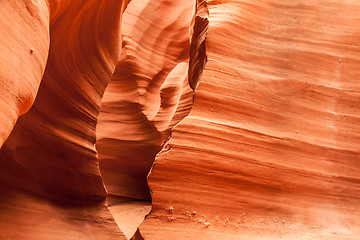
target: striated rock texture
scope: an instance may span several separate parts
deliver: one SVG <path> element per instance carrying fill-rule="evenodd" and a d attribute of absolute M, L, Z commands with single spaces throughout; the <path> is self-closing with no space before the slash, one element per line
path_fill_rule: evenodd
<path fill-rule="evenodd" d="M 360 213 L 359 142 L 360 138 L 359 117 L 359 44 L 360 24 L 356 21 L 360 6 L 356 1 L 208 1 L 209 17 L 209 28 L 206 41 L 208 60 L 199 86 L 196 90 L 194 104 L 190 115 L 173 129 L 172 137 L 168 143 L 170 151 L 158 155 L 148 179 L 149 185 L 152 192 L 153 210 L 140 228 L 137 238 L 151 239 L 360 239 Z"/>
<path fill-rule="evenodd" d="M 194 69 L 194 60 L 189 51 L 197 40 L 196 34 L 193 29 L 194 25 L 191 21 L 195 13 L 195 4 L 193 0 L 179 2 L 166 0 L 158 1 L 145 1 L 133 0 L 124 13 L 122 31 L 123 38 L 122 55 L 103 97 L 97 128 L 97 141 L 96 146 L 99 156 L 100 169 L 109 198 L 112 203 L 108 206 L 120 227 L 127 237 L 132 237 L 140 223 L 135 217 L 130 217 L 124 209 L 138 209 L 142 214 L 142 220 L 148 212 L 151 198 L 146 179 L 155 157 L 169 137 L 171 128 L 184 118 L 189 113 L 193 100 L 193 91 L 188 83 L 195 77 L 189 75 L 190 69 Z"/>
<path fill-rule="evenodd" d="M 97 129 L 97 142 L 96 146 L 99 154 L 100 166 L 104 182 L 109 194 L 137 199 L 150 200 L 150 195 L 146 180 L 147 175 L 152 165 L 155 156 L 160 150 L 164 141 L 168 139 L 170 129 L 188 114 L 192 105 L 193 93 L 188 83 L 188 71 L 190 40 L 190 22 L 194 9 L 194 0 L 180 1 L 144 1 L 134 0 L 129 5 L 123 16 L 124 23 L 122 27 L 123 41 L 122 54 L 113 76 L 104 94 Z"/>
<path fill-rule="evenodd" d="M 124 239 L 128 238 L 149 240 L 192 239 L 360 239 L 359 123 L 359 87 L 356 82 L 360 72 L 359 46 L 360 24 L 357 17 L 360 7 L 358 1 L 274 0 L 247 1 L 203 0 L 134 0 L 130 1 L 106 0 L 6 0 L 0 2 L 0 59 L 0 239 Z M 137 228 L 146 214 L 145 221 Z"/>
<path fill-rule="evenodd" d="M 95 129 L 102 95 L 119 59 L 121 42 L 120 35 L 120 20 L 127 1 L 110 0 L 106 1 L 99 0 L 87 1 L 19 1 L 23 4 L 14 4 L 9 1 L 2 2 L 0 7 L 10 5 L 7 13 L 15 19 L 5 24 L 15 25 L 14 29 L 5 25 L 2 29 L 13 43 L 2 46 L 14 52 L 4 56 L 10 61 L 3 62 L 5 74 L 11 75 L 3 80 L 7 85 L 14 75 L 16 84 L 9 88 L 3 86 L 0 90 L 9 91 L 13 97 L 19 99 L 17 106 L 11 119 L 26 111 L 30 106 L 40 81 L 46 55 L 50 29 L 50 49 L 45 72 L 40 85 L 36 100 L 30 111 L 19 119 L 11 135 L 0 152 L 1 180 L 0 239 L 125 239 L 103 201 L 106 195 L 98 165 L 97 154 L 95 150 Z M 26 64 L 24 69 L 18 65 L 22 58 Z M 10 124 L 6 124 L 3 128 L 7 134 Z M 4 94 L 5 101 L 13 101 Z M 2 114 L 6 113 L 6 108 L 1 110 Z"/>

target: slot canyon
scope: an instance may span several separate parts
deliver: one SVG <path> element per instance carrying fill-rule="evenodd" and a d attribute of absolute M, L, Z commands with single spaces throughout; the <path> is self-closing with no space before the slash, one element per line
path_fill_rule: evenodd
<path fill-rule="evenodd" d="M 360 25 L 360 2 L 355 0 L 130 0 L 0 0 L 0 240 L 219 240 L 329 240 L 360 240 L 360 82 Z"/>

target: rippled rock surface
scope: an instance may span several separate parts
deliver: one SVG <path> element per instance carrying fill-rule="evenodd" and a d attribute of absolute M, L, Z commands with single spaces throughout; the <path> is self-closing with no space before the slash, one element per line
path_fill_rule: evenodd
<path fill-rule="evenodd" d="M 360 73 L 360 24 L 357 16 L 360 10 L 360 4 L 355 1 L 324 1 L 304 0 L 288 1 L 134 0 L 22 0 L 16 1 L 6 0 L 0 3 L 0 239 L 148 239 L 159 240 L 180 239 L 360 239 L 360 151 L 359 90 L 358 77 Z"/>

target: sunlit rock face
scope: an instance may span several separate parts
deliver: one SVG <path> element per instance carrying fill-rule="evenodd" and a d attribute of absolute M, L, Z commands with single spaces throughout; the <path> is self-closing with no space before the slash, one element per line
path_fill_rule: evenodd
<path fill-rule="evenodd" d="M 358 77 L 360 73 L 359 45 L 360 25 L 358 18 L 360 3 L 354 1 L 266 0 L 262 1 L 150 0 L 47 0 L 5 0 L 0 3 L 0 188 L 0 239 L 130 239 L 226 239 L 360 239 L 359 116 L 360 110 Z"/>
<path fill-rule="evenodd" d="M 195 9 L 193 0 L 181 1 L 143 1 L 135 0 L 130 3 L 123 16 L 122 37 L 122 55 L 103 97 L 97 129 L 97 142 L 96 147 L 99 154 L 100 166 L 105 185 L 110 194 L 137 199 L 150 200 L 150 193 L 147 185 L 146 178 L 154 160 L 155 155 L 159 152 L 163 144 L 169 137 L 170 129 L 189 113 L 193 100 L 193 92 L 188 83 L 188 74 L 191 19 Z"/>
<path fill-rule="evenodd" d="M 158 155 L 148 179 L 149 186 L 152 192 L 153 210 L 141 226 L 138 235 L 145 239 L 339 239 L 360 239 L 359 139 L 360 135 L 359 115 L 360 111 L 358 78 L 360 71 L 359 45 L 360 23 L 356 21 L 360 5 L 355 1 L 207 1 L 209 26 L 206 41 L 207 64 L 195 93 L 193 107 L 189 116 L 173 129 L 171 138 L 167 145 L 170 150 Z"/>
<path fill-rule="evenodd" d="M 0 11 L 1 24 L 0 31 L 0 109 L 0 148 L 8 137 L 18 117 L 28 111 L 34 101 L 45 67 L 47 59 L 50 39 L 49 36 L 49 11 L 45 1 L 2 1 Z"/>

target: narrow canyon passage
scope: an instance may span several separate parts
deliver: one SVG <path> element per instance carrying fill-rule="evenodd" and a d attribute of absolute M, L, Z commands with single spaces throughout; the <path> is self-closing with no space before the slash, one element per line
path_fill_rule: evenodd
<path fill-rule="evenodd" d="M 169 138 L 172 127 L 179 123 L 190 111 L 193 100 L 193 90 L 190 86 L 189 75 L 193 82 L 197 82 L 201 72 L 198 68 L 203 67 L 205 59 L 204 48 L 200 54 L 194 44 L 198 44 L 200 34 L 198 25 L 196 5 L 195 0 L 189 0 L 180 2 L 167 0 L 155 1 L 134 0 L 128 6 L 123 16 L 122 35 L 123 44 L 120 60 L 106 89 L 103 98 L 96 133 L 97 137 L 96 148 L 98 153 L 101 174 L 108 194 L 109 208 L 120 228 L 129 239 L 151 209 L 151 197 L 147 182 L 147 176 L 153 164 L 155 157 Z M 188 52 L 192 48 L 193 56 Z"/>
<path fill-rule="evenodd" d="M 353 0 L 183 0 L 2 0 L 0 7 L 0 239 L 13 240 L 194 240 L 237 240 L 241 239 L 262 240 L 329 240 L 358 240 L 360 235 L 360 123 L 360 22 L 358 18 L 360 3 Z"/>

